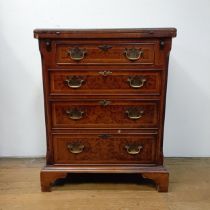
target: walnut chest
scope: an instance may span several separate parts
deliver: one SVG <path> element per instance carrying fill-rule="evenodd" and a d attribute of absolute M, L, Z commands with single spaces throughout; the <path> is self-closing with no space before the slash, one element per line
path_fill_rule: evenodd
<path fill-rule="evenodd" d="M 41 171 L 41 185 L 42 191 L 50 191 L 51 186 L 56 179 L 63 178 L 69 173 L 136 173 L 145 178 L 151 179 L 156 183 L 158 191 L 163 192 L 168 191 L 168 182 L 169 174 L 163 165 L 163 138 L 165 105 L 169 54 L 171 47 L 171 39 L 176 36 L 176 28 L 153 28 L 149 29 L 102 29 L 98 30 L 38 29 L 34 30 L 34 35 L 39 41 L 39 45 L 42 61 L 43 80 L 46 124 L 47 144 L 46 166 Z"/>

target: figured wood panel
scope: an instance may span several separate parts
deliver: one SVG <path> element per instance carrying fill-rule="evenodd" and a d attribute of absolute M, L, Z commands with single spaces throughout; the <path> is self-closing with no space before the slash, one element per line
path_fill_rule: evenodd
<path fill-rule="evenodd" d="M 142 134 L 144 135 L 111 135 L 105 139 L 101 138 L 100 135 L 81 135 L 53 134 L 54 159 L 54 163 L 60 164 L 89 163 L 134 163 L 154 163 L 155 158 L 156 135 Z M 79 144 L 84 146 L 82 153 L 74 154 L 68 149 L 68 145 L 75 144 Z M 138 154 L 129 154 L 125 146 L 128 145 L 139 145 L 143 147 Z"/>
<path fill-rule="evenodd" d="M 110 104 L 106 106 L 98 104 L 103 100 L 71 100 L 73 101 L 52 102 L 51 106 L 52 114 L 52 127 L 55 128 L 120 128 L 129 128 L 158 127 L 159 119 L 159 100 L 154 101 L 128 100 L 106 100 L 110 102 Z M 138 119 L 134 120 L 129 118 L 125 111 L 131 108 L 136 108 L 143 111 L 142 117 Z M 66 112 L 73 109 L 76 109 L 84 112 L 83 113 L 82 118 L 77 120 L 71 119 Z"/>
<path fill-rule="evenodd" d="M 129 70 L 125 71 L 109 70 L 78 70 L 74 70 L 60 71 L 59 70 L 55 71 L 50 71 L 50 95 L 75 95 L 81 94 L 79 95 L 87 94 L 91 95 L 98 94 L 117 94 L 115 95 L 122 94 L 140 95 L 142 94 L 159 95 L 161 91 L 161 71 L 137 71 Z M 138 77 L 143 78 L 146 80 L 141 87 L 135 88 L 130 85 L 129 78 L 133 77 Z M 71 77 L 76 77 L 82 80 L 84 80 L 79 88 L 73 88 L 69 87 L 67 81 Z M 104 76 L 100 74 L 105 71 L 110 75 Z"/>
<path fill-rule="evenodd" d="M 153 179 L 156 183 L 159 191 L 168 191 L 168 174 L 162 166 L 163 162 L 163 134 L 168 65 L 168 59 L 171 46 L 171 38 L 176 36 L 176 29 L 172 28 L 158 29 L 136 29 L 82 30 L 57 29 L 51 30 L 34 30 L 34 36 L 38 38 L 42 61 L 47 135 L 47 166 L 41 171 L 41 185 L 43 191 L 48 191 L 53 181 L 58 178 L 62 178 L 68 173 L 81 172 L 88 173 L 141 173 L 143 177 Z M 147 80 L 141 88 L 136 89 L 129 87 L 128 78 L 134 75 L 143 75 Z M 63 82 L 71 76 L 79 76 L 84 77 L 84 81 L 79 89 L 72 89 Z M 129 154 L 125 146 L 129 144 L 142 146 L 141 151 L 135 154 Z M 127 111 L 129 110 L 141 109 L 141 117 L 130 119 Z M 83 150 L 76 154 L 72 154 L 71 145 L 81 144 Z M 110 76 L 104 77 L 97 75 L 102 68 L 113 72 Z M 77 110 L 77 117 L 72 118 L 70 110 Z M 81 56 L 75 55 L 75 48 L 80 54 L 86 52 L 80 61 Z M 99 137 L 99 133 L 107 132 L 105 136 Z M 133 56 L 128 57 L 128 49 Z M 77 86 L 74 81 L 72 86 Z M 74 56 L 71 55 L 74 48 Z M 79 118 L 78 113 L 82 114 Z M 106 100 L 101 102 L 102 98 Z"/>
<path fill-rule="evenodd" d="M 107 50 L 101 50 L 99 47 L 104 44 L 103 43 L 103 42 L 97 44 L 85 42 L 82 44 L 78 44 L 77 42 L 73 43 L 61 43 L 57 42 L 56 45 L 56 61 L 57 65 L 73 65 L 78 64 L 76 65 L 83 64 L 127 64 L 150 64 L 150 65 L 154 64 L 155 60 L 155 47 L 157 46 L 157 42 L 151 43 L 122 43 L 118 44 L 114 43 L 106 43 L 106 45 L 111 46 L 111 48 Z M 135 61 L 130 61 L 125 55 L 125 51 L 126 49 L 130 49 L 133 48 L 138 49 L 144 52 L 142 53 L 141 57 L 137 60 Z M 85 51 L 86 52 L 83 60 L 77 61 L 73 60 L 69 55 L 69 50 L 71 50 L 76 47 L 81 49 Z"/>

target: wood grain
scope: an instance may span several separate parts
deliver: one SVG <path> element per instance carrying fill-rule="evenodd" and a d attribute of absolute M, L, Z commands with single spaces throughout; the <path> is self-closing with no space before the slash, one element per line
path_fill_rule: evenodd
<path fill-rule="evenodd" d="M 65 102 L 53 102 L 51 110 L 52 110 L 52 128 L 66 128 L 64 127 L 72 128 L 80 128 L 84 127 L 89 128 L 102 128 L 107 127 L 114 128 L 133 127 L 131 128 L 150 127 L 158 127 L 159 118 L 158 114 L 158 105 L 159 107 L 158 101 L 153 101 L 149 102 L 145 101 L 115 100 L 110 100 L 106 99 L 110 101 L 110 105 L 104 106 L 99 104 L 101 100 L 87 100 L 83 101 L 81 100 L 77 100 Z M 136 120 L 130 119 L 126 113 L 129 108 L 137 108 L 143 111 L 142 117 Z M 70 119 L 66 111 L 70 110 L 75 109 L 83 111 L 83 116 L 81 119 L 77 120 Z"/>
<path fill-rule="evenodd" d="M 104 70 L 96 70 L 98 69 L 90 70 L 80 70 L 78 73 L 78 70 L 66 70 L 61 72 L 60 70 L 50 72 L 50 95 L 57 95 L 55 96 L 62 95 L 93 95 L 97 94 L 98 95 L 121 95 L 125 94 L 136 95 L 147 95 L 145 94 L 154 95 L 161 95 L 161 71 L 155 71 L 157 72 L 146 70 L 147 71 L 137 70 L 132 70 L 122 71 L 112 70 L 110 75 L 106 76 L 100 75 L 100 72 L 106 71 L 106 67 Z M 84 81 L 81 86 L 81 87 L 76 89 L 69 87 L 65 81 L 69 78 L 74 76 L 81 77 Z M 128 79 L 133 76 L 137 76 L 142 77 L 146 79 L 146 81 L 142 87 L 138 88 L 132 88 L 129 83 Z"/>
<path fill-rule="evenodd" d="M 104 138 L 102 135 L 86 135 L 76 134 L 72 135 L 68 134 L 58 135 L 54 134 L 53 139 L 54 157 L 55 163 L 66 164 L 70 164 L 91 163 L 105 163 L 103 164 L 111 163 L 128 164 L 130 163 L 135 164 L 144 163 L 142 164 L 153 163 L 154 165 L 155 159 L 155 153 L 156 135 L 124 135 L 126 134 L 119 135 L 115 135 L 111 134 Z M 74 144 L 75 142 L 84 146 L 84 150 L 78 154 L 74 154 L 69 151 L 68 146 L 70 144 Z M 125 145 L 141 145 L 142 149 L 140 150 L 139 154 L 132 155 L 127 152 Z"/>
<path fill-rule="evenodd" d="M 176 37 L 176 28 L 151 29 L 126 29 L 92 30 L 38 29 L 34 30 L 34 36 L 39 39 L 39 45 L 42 61 L 43 82 L 46 126 L 47 145 L 46 166 L 41 172 L 41 186 L 43 191 L 49 191 L 51 185 L 56 179 L 65 177 L 67 173 L 81 172 L 96 173 L 138 173 L 155 181 L 159 191 L 168 191 L 168 173 L 163 166 L 163 139 L 168 63 L 172 37 Z M 123 149 L 128 143 L 143 144 L 142 153 L 135 156 L 130 156 Z M 84 148 L 84 152 L 75 156 L 67 151 L 68 144 L 71 150 L 73 144 L 83 144 L 80 148 Z M 136 81 L 130 85 L 130 80 L 133 76 L 137 77 L 141 76 L 145 81 L 142 87 L 136 89 Z M 103 143 L 96 136 L 103 134 L 102 130 L 108 130 L 107 134 L 114 135 L 113 139 L 107 139 Z M 104 76 L 98 73 L 102 71 L 109 71 L 109 76 Z M 77 164 L 69 166 L 73 163 L 83 163 L 83 167 L 78 168 Z M 150 136 L 143 133 L 146 129 Z M 67 164 L 66 168 L 58 165 Z M 134 153 L 139 150 L 134 148 Z M 95 164 L 92 168 L 89 164 Z M 117 132 L 121 137 L 117 137 Z M 76 149 L 76 153 L 81 150 Z M 74 78 L 72 84 L 72 75 Z"/>
<path fill-rule="evenodd" d="M 112 48 L 106 51 L 103 51 L 99 49 L 100 44 L 93 44 L 89 41 L 84 42 L 75 44 L 75 42 L 66 41 L 63 45 L 57 41 L 55 44 L 56 44 L 55 50 L 56 62 L 57 65 L 73 65 L 78 64 L 80 65 L 85 63 L 86 64 L 108 64 L 109 66 L 110 62 L 112 65 L 117 64 L 143 64 L 150 65 L 154 64 L 155 60 L 155 46 L 157 50 L 158 41 L 155 42 L 146 44 L 145 42 L 141 43 L 130 44 L 128 43 L 122 43 L 116 44 L 116 42 L 112 43 L 112 42 L 105 43 L 108 45 L 112 46 Z M 136 61 L 131 61 L 126 57 L 124 53 L 126 49 L 130 49 L 133 48 L 139 49 L 143 51 L 141 58 Z M 86 52 L 85 58 L 79 61 L 75 61 L 68 56 L 68 51 L 74 48 L 77 47 Z"/>
<path fill-rule="evenodd" d="M 35 29 L 34 32 L 34 37 L 39 39 L 46 38 L 67 39 L 72 38 L 76 39 L 80 38 L 83 39 L 87 39 L 87 37 L 92 38 L 126 38 L 126 39 L 130 38 L 134 39 L 141 38 L 151 38 L 156 37 L 160 38 L 175 37 L 177 32 L 176 28 L 142 28 L 124 29 L 120 28 L 110 29 L 62 29 L 58 28 L 60 29 Z"/>

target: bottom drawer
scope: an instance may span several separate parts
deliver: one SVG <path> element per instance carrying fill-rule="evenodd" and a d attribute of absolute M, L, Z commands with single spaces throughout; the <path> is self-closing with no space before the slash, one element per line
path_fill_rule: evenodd
<path fill-rule="evenodd" d="M 113 163 L 114 164 L 128 163 L 137 164 L 141 163 L 142 164 L 154 163 L 155 161 L 156 138 L 157 134 L 87 134 L 53 134 L 54 163 L 57 164 L 96 164 L 105 163 L 109 164 Z"/>

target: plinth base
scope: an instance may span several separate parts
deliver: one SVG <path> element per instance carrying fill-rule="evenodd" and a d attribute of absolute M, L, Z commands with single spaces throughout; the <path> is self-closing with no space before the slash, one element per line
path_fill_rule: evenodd
<path fill-rule="evenodd" d="M 142 177 L 145 178 L 153 180 L 155 182 L 158 192 L 168 192 L 169 174 L 167 170 L 162 166 L 150 166 L 144 167 L 137 165 L 88 165 L 78 166 L 73 165 L 75 166 L 46 166 L 41 170 L 40 174 L 41 184 L 41 188 L 42 192 L 49 192 L 51 191 L 51 187 L 56 180 L 59 179 L 64 178 L 68 175 L 66 174 L 77 173 L 132 173 L 141 174 Z"/>

